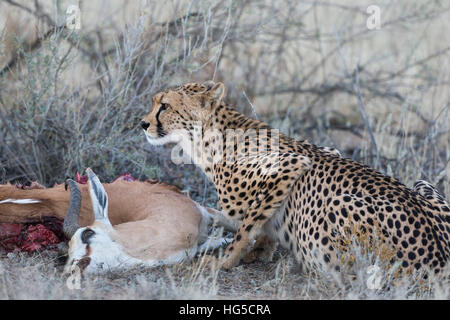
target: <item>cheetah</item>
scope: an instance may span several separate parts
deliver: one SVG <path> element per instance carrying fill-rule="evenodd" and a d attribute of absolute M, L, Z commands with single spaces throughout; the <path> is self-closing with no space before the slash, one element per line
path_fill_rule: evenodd
<path fill-rule="evenodd" d="M 225 103 L 225 85 L 210 81 L 203 83 L 189 83 L 157 93 L 153 98 L 153 109 L 140 121 L 148 143 L 155 145 L 177 143 L 182 149 L 215 185 L 223 213 L 238 223 L 239 227 L 232 242 L 228 246 L 220 263 L 221 268 L 229 269 L 237 265 L 240 261 L 249 262 L 257 260 L 270 261 L 276 246 L 280 244 L 292 252 L 298 262 L 310 267 L 321 265 L 332 267 L 339 271 L 339 244 L 352 225 L 358 224 L 363 231 L 371 232 L 376 228 L 383 233 L 382 241 L 392 248 L 403 268 L 410 270 L 426 267 L 438 274 L 449 260 L 450 211 L 448 204 L 435 188 L 425 181 L 417 182 L 412 189 L 396 180 L 358 162 L 342 157 L 337 150 L 317 146 L 305 140 L 296 140 L 280 133 L 263 122 L 247 117 Z"/>

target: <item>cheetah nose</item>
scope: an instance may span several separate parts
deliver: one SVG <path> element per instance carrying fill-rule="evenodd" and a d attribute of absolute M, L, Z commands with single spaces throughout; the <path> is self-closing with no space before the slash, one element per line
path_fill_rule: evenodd
<path fill-rule="evenodd" d="M 143 129 L 146 130 L 149 128 L 150 124 L 150 123 L 143 121 L 141 121 L 140 124 Z"/>

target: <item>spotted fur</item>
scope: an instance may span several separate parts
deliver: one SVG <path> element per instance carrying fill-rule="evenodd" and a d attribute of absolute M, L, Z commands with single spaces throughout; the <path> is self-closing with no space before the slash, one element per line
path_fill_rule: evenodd
<path fill-rule="evenodd" d="M 217 190 L 222 211 L 230 217 L 241 223 L 232 243 L 227 248 L 222 266 L 227 269 L 237 265 L 242 258 L 247 262 L 255 260 L 270 260 L 278 242 L 292 252 L 298 261 L 312 267 L 320 263 L 339 268 L 338 247 L 348 228 L 355 224 L 370 232 L 377 226 L 383 235 L 382 240 L 395 251 L 404 268 L 419 269 L 423 266 L 429 267 L 439 272 L 449 260 L 450 235 L 450 214 L 448 204 L 433 186 L 425 182 L 417 183 L 412 190 L 394 178 L 382 174 L 367 166 L 341 156 L 337 150 L 320 147 L 279 134 L 279 150 L 272 150 L 270 141 L 274 136 L 258 134 L 271 129 L 266 123 L 246 117 L 223 102 L 225 87 L 220 83 L 207 82 L 203 84 L 191 83 L 156 94 L 153 100 L 153 109 L 143 120 L 142 124 L 149 142 L 155 144 L 178 142 L 185 148 L 184 140 L 195 135 L 194 123 L 201 122 L 203 133 L 212 128 L 219 133 L 202 140 L 199 153 L 206 154 L 206 160 L 196 162 L 214 184 Z M 256 139 L 245 137 L 231 146 L 218 143 L 218 135 L 224 135 L 228 129 L 257 130 Z M 238 159 L 237 155 L 251 151 L 264 144 L 269 145 L 268 152 Z M 212 161 L 219 151 L 230 152 L 235 156 L 234 162 L 223 159 L 219 162 Z M 185 134 L 175 135 L 174 131 L 185 129 Z M 254 239 L 256 240 L 253 250 L 249 250 Z"/>

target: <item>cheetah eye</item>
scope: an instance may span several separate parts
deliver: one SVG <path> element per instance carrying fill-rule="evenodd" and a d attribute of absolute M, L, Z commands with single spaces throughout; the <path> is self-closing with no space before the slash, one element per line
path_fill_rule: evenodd
<path fill-rule="evenodd" d="M 165 103 L 161 103 L 161 105 L 159 111 L 161 112 L 168 109 L 169 105 L 170 104 Z"/>

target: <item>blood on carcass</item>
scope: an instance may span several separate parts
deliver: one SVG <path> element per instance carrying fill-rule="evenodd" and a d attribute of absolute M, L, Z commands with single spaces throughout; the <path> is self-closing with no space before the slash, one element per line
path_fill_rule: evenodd
<path fill-rule="evenodd" d="M 48 215 L 44 215 L 41 221 L 32 223 L 0 223 L 0 253 L 7 253 L 17 251 L 21 251 L 32 252 L 44 249 L 57 249 L 57 244 L 67 240 L 62 230 L 63 221 L 53 216 L 49 213 Z M 122 180 L 130 182 L 137 180 L 130 174 L 125 172 L 113 181 Z M 88 180 L 88 176 L 81 176 L 77 171 L 76 176 L 76 181 L 81 184 L 86 184 Z M 34 182 L 31 186 L 19 185 L 15 186 L 22 189 L 39 188 L 43 188 L 42 186 Z"/>

